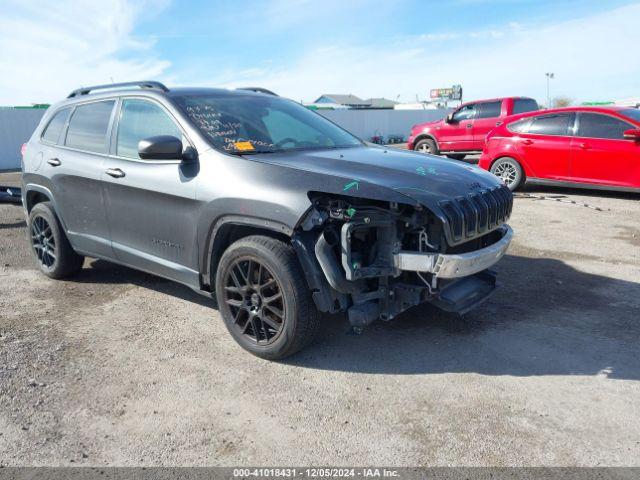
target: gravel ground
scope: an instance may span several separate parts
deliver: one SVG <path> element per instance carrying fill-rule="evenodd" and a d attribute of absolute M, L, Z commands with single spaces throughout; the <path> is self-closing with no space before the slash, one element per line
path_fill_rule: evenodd
<path fill-rule="evenodd" d="M 571 190 L 528 190 L 529 194 L 590 203 L 603 211 L 546 199 L 517 197 L 511 224 L 517 233 L 512 247 L 497 269 L 503 287 L 479 309 L 461 318 L 426 307 L 417 308 L 391 322 L 374 325 L 359 336 L 350 335 L 345 320 L 327 317 L 315 344 L 285 363 L 270 363 L 247 354 L 233 342 L 208 300 L 180 285 L 102 261 L 88 259 L 81 274 L 69 281 L 51 281 L 37 272 L 27 246 L 22 207 L 0 203 L 0 465 L 229 465 L 465 465 L 469 466 L 572 465 L 640 465 L 640 356 L 638 352 L 640 297 L 640 196 Z M 13 180 L 5 175 L 0 183 Z"/>

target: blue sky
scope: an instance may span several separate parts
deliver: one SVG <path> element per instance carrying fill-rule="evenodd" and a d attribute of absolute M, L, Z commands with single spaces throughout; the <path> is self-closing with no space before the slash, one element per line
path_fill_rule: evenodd
<path fill-rule="evenodd" d="M 263 86 L 295 99 L 309 101 L 324 93 L 352 93 L 363 97 L 380 96 L 407 101 L 428 97 L 429 89 L 462 83 L 466 99 L 520 94 L 532 96 L 543 102 L 546 96 L 545 71 L 557 74 L 551 85 L 551 96 L 566 95 L 578 101 L 614 99 L 640 95 L 640 60 L 635 53 L 640 42 L 640 3 L 624 1 L 585 1 L 473 0 L 431 1 L 293 0 L 231 1 L 107 0 L 92 2 L 73 0 L 44 1 L 0 0 L 0 71 L 11 72 L 0 77 L 0 104 L 7 105 L 54 101 L 80 85 L 139 79 L 159 79 L 171 85 Z"/>

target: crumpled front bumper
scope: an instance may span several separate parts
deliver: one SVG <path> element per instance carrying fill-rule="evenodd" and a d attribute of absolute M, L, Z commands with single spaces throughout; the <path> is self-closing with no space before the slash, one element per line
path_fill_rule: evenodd
<path fill-rule="evenodd" d="M 513 231 L 508 225 L 501 226 L 502 238 L 495 243 L 484 248 L 471 252 L 459 254 L 448 254 L 401 251 L 393 256 L 396 268 L 402 270 L 431 273 L 437 278 L 446 279 L 452 279 L 470 276 L 489 268 L 500 260 L 506 252 L 513 237 Z"/>
<path fill-rule="evenodd" d="M 471 252 L 460 254 L 447 254 L 412 252 L 402 251 L 395 255 L 396 267 L 402 270 L 431 273 L 435 279 L 446 280 L 429 301 L 437 307 L 446 311 L 463 314 L 476 307 L 487 299 L 494 291 L 496 287 L 496 274 L 488 269 L 499 261 L 506 252 L 513 236 L 513 230 L 504 224 L 500 229 L 502 236 L 497 242 L 484 248 Z"/>

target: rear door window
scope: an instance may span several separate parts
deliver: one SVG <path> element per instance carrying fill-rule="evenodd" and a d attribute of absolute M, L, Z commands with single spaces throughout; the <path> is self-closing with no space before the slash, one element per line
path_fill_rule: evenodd
<path fill-rule="evenodd" d="M 139 99 L 125 99 L 122 105 L 118 127 L 116 150 L 116 155 L 128 158 L 139 159 L 138 144 L 143 139 L 155 136 L 167 135 L 182 139 L 182 133 L 174 121 L 163 108 L 154 103 Z"/>
<path fill-rule="evenodd" d="M 516 114 L 539 110 L 539 107 L 537 103 L 534 99 L 522 98 L 514 99 L 513 111 L 512 114 Z"/>
<path fill-rule="evenodd" d="M 579 113 L 579 120 L 578 136 L 592 138 L 613 139 L 624 140 L 624 131 L 634 127 L 626 122 L 608 115 L 593 113 Z"/>
<path fill-rule="evenodd" d="M 486 102 L 478 104 L 478 112 L 475 119 L 482 118 L 496 118 L 500 116 L 502 101 L 495 101 L 493 102 Z"/>
<path fill-rule="evenodd" d="M 533 118 L 529 127 L 527 133 L 541 135 L 558 135 L 556 136 L 570 135 L 569 128 L 573 123 L 573 114 L 555 114 L 553 115 L 547 115 Z"/>
<path fill-rule="evenodd" d="M 526 133 L 530 120 L 529 118 L 528 118 L 513 122 L 507 125 L 506 128 L 510 131 L 516 133 Z"/>
<path fill-rule="evenodd" d="M 69 115 L 71 108 L 65 108 L 54 114 L 54 115 L 45 129 L 42 135 L 42 139 L 46 141 L 54 144 L 58 143 L 59 138 L 62 131 Z"/>
<path fill-rule="evenodd" d="M 91 103 L 77 106 L 70 120 L 65 143 L 66 146 L 86 151 L 98 153 L 107 153 L 108 149 L 107 133 L 111 115 L 115 101 L 111 100 Z"/>

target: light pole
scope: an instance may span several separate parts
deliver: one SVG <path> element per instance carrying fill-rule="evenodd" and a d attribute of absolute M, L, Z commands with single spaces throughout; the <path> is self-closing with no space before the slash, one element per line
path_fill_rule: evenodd
<path fill-rule="evenodd" d="M 550 79 L 554 79 L 554 73 L 550 72 L 546 72 L 545 75 L 547 79 L 547 108 L 551 108 L 550 101 Z"/>

